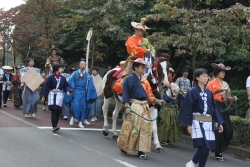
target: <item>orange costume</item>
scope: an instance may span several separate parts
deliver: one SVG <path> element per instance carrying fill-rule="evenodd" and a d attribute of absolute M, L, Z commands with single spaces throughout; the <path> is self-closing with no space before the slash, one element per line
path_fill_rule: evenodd
<path fill-rule="evenodd" d="M 131 38 L 130 36 L 126 42 L 126 45 L 127 51 L 129 55 L 134 56 L 135 60 L 137 58 L 143 58 L 144 56 L 144 50 L 145 52 L 146 48 L 141 47 L 141 44 L 143 40 L 143 38 L 135 36 L 131 36 Z"/>
<path fill-rule="evenodd" d="M 150 102 L 153 102 L 155 98 L 156 97 L 152 94 L 152 90 L 151 87 L 149 83 L 145 77 L 142 77 L 141 82 L 142 86 L 144 89 L 147 95 Z M 122 89 L 121 85 L 123 80 L 121 77 L 120 80 L 119 78 L 113 87 L 113 90 L 117 92 L 118 94 L 122 94 Z"/>
<path fill-rule="evenodd" d="M 155 51 L 154 47 L 150 44 L 148 39 L 147 38 L 143 38 L 135 36 L 131 36 L 131 38 L 130 36 L 126 42 L 126 46 L 128 54 L 134 57 L 134 59 L 141 58 L 145 57 L 144 56 L 144 53 L 146 49 L 148 49 L 154 53 L 155 53 Z"/>
<path fill-rule="evenodd" d="M 212 93 L 214 97 L 215 101 L 220 102 L 233 102 L 230 92 L 230 89 L 228 85 L 224 80 L 222 85 L 215 77 L 214 79 L 207 84 L 207 89 L 208 89 L 213 92 Z"/>

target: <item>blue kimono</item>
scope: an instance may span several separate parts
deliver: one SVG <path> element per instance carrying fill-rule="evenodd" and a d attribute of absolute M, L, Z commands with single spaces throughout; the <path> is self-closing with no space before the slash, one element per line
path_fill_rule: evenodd
<path fill-rule="evenodd" d="M 47 79 L 43 89 L 42 95 L 45 97 L 47 97 L 51 90 L 55 90 L 57 89 L 61 91 L 62 92 L 54 93 L 52 92 L 53 95 L 51 96 L 54 96 L 53 101 L 49 106 L 49 110 L 55 110 L 60 111 L 62 110 L 62 106 L 57 104 L 56 100 L 62 100 L 63 102 L 63 96 L 62 89 L 65 92 L 74 90 L 70 87 L 70 86 L 66 80 L 67 79 L 63 76 L 60 76 L 60 79 L 58 80 L 56 78 L 54 75 L 50 75 Z M 57 85 L 58 81 L 59 81 L 59 84 L 57 88 Z"/>
<path fill-rule="evenodd" d="M 211 91 L 205 88 L 203 93 L 199 86 L 196 86 L 194 87 L 188 91 L 184 99 L 180 114 L 179 115 L 178 121 L 181 123 L 192 126 L 192 132 L 193 146 L 196 148 L 203 146 L 205 146 L 212 151 L 215 147 L 215 136 L 213 131 L 212 130 L 212 122 L 204 122 L 196 120 L 193 119 L 193 115 L 197 115 L 212 116 L 213 119 L 218 122 L 218 125 L 222 125 L 224 121 L 218 109 L 217 108 L 216 103 L 213 96 Z"/>
<path fill-rule="evenodd" d="M 88 119 L 91 108 L 91 104 L 94 102 L 97 97 L 96 90 L 93 83 L 93 79 L 91 75 L 88 73 L 84 71 L 82 74 L 82 77 L 80 74 L 80 70 L 78 70 L 73 73 L 68 82 L 74 90 L 74 92 L 72 95 L 71 105 L 71 109 L 74 119 L 81 121 Z M 70 100 L 71 99 L 67 99 L 68 103 Z"/>

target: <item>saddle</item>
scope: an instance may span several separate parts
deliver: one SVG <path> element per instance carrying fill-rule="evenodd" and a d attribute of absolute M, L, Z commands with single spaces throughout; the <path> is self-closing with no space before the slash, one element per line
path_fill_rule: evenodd
<path fill-rule="evenodd" d="M 120 79 L 122 77 L 124 70 L 122 69 L 123 68 L 117 65 L 116 68 L 118 69 L 117 72 L 115 72 L 112 76 L 113 78 Z"/>

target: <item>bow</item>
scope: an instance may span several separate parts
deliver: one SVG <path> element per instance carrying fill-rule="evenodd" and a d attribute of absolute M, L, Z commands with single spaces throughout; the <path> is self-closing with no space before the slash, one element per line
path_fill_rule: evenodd
<path fill-rule="evenodd" d="M 92 33 L 93 31 L 91 27 L 87 35 L 86 40 L 88 40 L 87 50 L 86 57 L 86 66 L 85 70 L 88 71 L 88 62 L 89 52 L 90 42 L 92 35 Z"/>

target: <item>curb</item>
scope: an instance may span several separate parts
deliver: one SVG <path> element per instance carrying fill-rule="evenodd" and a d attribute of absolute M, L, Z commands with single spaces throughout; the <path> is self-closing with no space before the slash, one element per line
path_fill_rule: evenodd
<path fill-rule="evenodd" d="M 227 152 L 226 150 L 225 153 L 237 156 L 238 157 L 245 159 L 248 158 L 246 159 L 250 159 L 250 150 L 248 149 L 243 148 L 236 146 L 229 145 L 228 150 L 227 148 Z M 182 135 L 181 134 L 182 140 L 181 142 L 192 145 L 193 143 L 191 137 L 187 135 Z"/>

